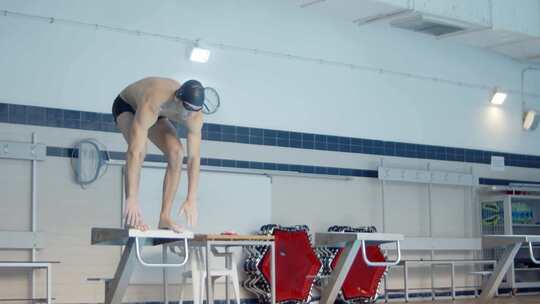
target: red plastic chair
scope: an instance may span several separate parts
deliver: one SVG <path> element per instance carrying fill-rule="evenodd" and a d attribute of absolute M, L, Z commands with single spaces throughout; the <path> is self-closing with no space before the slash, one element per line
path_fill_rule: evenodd
<path fill-rule="evenodd" d="M 276 260 L 276 302 L 293 301 L 308 302 L 311 297 L 311 292 L 317 275 L 321 269 L 322 265 L 311 245 L 309 237 L 306 231 L 287 231 L 275 229 L 273 234 L 275 238 Z M 265 279 L 269 282 L 270 276 L 270 252 L 267 251 L 260 264 L 260 269 Z"/>

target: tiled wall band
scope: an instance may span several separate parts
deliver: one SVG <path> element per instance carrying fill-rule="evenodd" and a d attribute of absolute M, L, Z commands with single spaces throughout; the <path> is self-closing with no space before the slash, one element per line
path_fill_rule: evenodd
<path fill-rule="evenodd" d="M 256 169 L 274 171 L 295 172 L 299 173 L 329 175 L 341 176 L 360 177 L 378 178 L 378 170 L 343 168 L 316 166 L 276 163 L 250 161 L 212 158 L 201 158 L 201 165 L 228 168 L 251 169 Z M 64 157 L 70 158 L 77 157 L 77 152 L 70 148 L 55 147 L 47 146 L 47 156 Z M 479 178 L 480 185 L 508 185 L 511 183 L 538 183 L 533 181 L 526 181 L 486 178 Z M 157 154 L 147 154 L 144 161 L 159 162 L 166 162 L 165 156 Z M 125 160 L 125 152 L 110 151 L 109 154 L 112 160 Z M 183 162 L 186 163 L 186 157 Z"/>
<path fill-rule="evenodd" d="M 474 163 L 489 164 L 492 156 L 504 156 L 506 166 L 530 168 L 540 168 L 540 156 L 509 153 L 449 147 L 426 145 L 357 138 L 264 129 L 207 123 L 203 126 L 202 135 L 204 140 L 260 145 L 278 146 L 288 148 L 311 149 L 318 150 L 377 155 Z M 0 103 L 0 122 L 99 131 L 108 132 L 119 132 L 115 125 L 111 114 L 58 109 L 14 104 Z M 182 127 L 177 127 L 178 135 L 184 139 L 187 131 Z"/>

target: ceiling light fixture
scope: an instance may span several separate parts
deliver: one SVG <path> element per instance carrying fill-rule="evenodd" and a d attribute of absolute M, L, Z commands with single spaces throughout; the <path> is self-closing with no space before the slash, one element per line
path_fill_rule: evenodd
<path fill-rule="evenodd" d="M 495 105 L 502 105 L 505 101 L 507 97 L 507 93 L 501 91 L 501 90 L 497 88 L 493 91 L 490 102 Z"/>
<path fill-rule="evenodd" d="M 202 48 L 199 45 L 199 41 L 197 40 L 192 48 L 191 47 L 189 59 L 194 62 L 204 63 L 208 62 L 210 55 L 210 50 Z"/>

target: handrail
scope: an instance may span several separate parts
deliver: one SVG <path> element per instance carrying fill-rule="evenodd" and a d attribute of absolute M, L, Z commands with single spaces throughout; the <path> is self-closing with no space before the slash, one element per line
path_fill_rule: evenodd
<path fill-rule="evenodd" d="M 540 261 L 535 258 L 533 250 L 532 242 L 530 241 L 528 242 L 529 248 L 530 257 L 531 259 L 534 264 L 540 265 Z"/>
<path fill-rule="evenodd" d="M 169 263 L 165 264 L 161 263 L 162 264 L 156 263 L 150 263 L 146 262 L 142 259 L 140 245 L 139 241 L 139 237 L 135 237 L 135 242 L 136 252 L 137 258 L 142 265 L 149 267 L 156 267 L 167 268 L 180 267 L 184 266 L 187 262 L 189 257 L 188 243 L 188 239 L 184 237 L 184 241 L 185 253 L 184 260 L 180 263 Z"/>
<path fill-rule="evenodd" d="M 396 260 L 392 261 L 384 262 L 374 262 L 369 260 L 367 256 L 366 247 L 366 240 L 361 240 L 361 248 L 364 261 L 368 266 L 373 267 L 385 267 L 394 266 L 400 263 L 401 257 L 400 242 L 399 240 L 395 241 L 397 249 L 397 256 Z"/>

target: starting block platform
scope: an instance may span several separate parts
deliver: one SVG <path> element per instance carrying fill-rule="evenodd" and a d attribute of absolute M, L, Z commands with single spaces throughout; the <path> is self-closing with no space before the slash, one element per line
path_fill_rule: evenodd
<path fill-rule="evenodd" d="M 388 267 L 397 265 L 401 259 L 400 241 L 404 239 L 403 234 L 373 233 L 347 232 L 324 232 L 315 234 L 315 242 L 316 246 L 334 246 L 343 247 L 343 252 L 340 257 L 334 270 L 331 275 L 327 284 L 322 288 L 320 304 L 332 304 L 336 301 L 338 294 L 341 289 L 347 275 L 359 251 L 361 250 L 364 261 L 368 267 Z M 396 260 L 385 262 L 374 262 L 369 260 L 366 253 L 366 245 L 380 245 L 386 243 L 396 243 L 397 256 Z"/>
<path fill-rule="evenodd" d="M 181 267 L 187 263 L 189 257 L 188 240 L 195 238 L 192 232 L 177 233 L 170 230 L 152 230 L 142 231 L 135 229 L 109 228 L 93 228 L 91 232 L 91 245 L 102 245 L 125 246 L 121 259 L 117 267 L 113 280 L 106 283 L 105 293 L 105 304 L 120 304 L 128 286 L 130 278 L 135 268 L 136 263 L 138 262 L 147 267 L 159 267 L 164 268 Z M 160 264 L 148 263 L 142 259 L 141 251 L 141 247 L 145 245 L 149 245 L 153 246 L 173 242 L 179 242 L 183 241 L 185 254 L 184 259 L 181 263 L 173 264 Z"/>
<path fill-rule="evenodd" d="M 109 228 L 92 228 L 91 235 L 91 245 L 125 246 L 113 279 L 106 282 L 105 291 L 105 304 L 120 304 L 128 286 L 129 281 L 137 263 L 147 267 L 157 267 L 165 269 L 185 266 L 189 258 L 190 247 L 204 247 L 206 255 L 206 269 L 209 273 L 210 265 L 209 255 L 215 251 L 215 247 L 224 247 L 227 254 L 229 247 L 262 246 L 269 246 L 271 254 L 271 303 L 275 303 L 275 256 L 274 237 L 262 235 L 230 235 L 208 234 L 194 234 L 190 232 L 177 233 L 170 230 L 152 230 L 142 231 L 135 229 Z M 153 246 L 166 245 L 174 253 L 183 255 L 183 261 L 179 263 L 167 263 L 157 264 L 144 261 L 141 254 L 143 245 Z M 208 303 L 214 303 L 211 276 L 206 277 L 206 292 Z M 164 282 L 164 288 L 167 289 L 167 282 Z M 165 261 L 167 249 L 164 254 Z"/>
<path fill-rule="evenodd" d="M 489 279 L 484 282 L 481 289 L 482 290 L 479 299 L 479 303 L 490 303 L 503 279 L 513 262 L 516 255 L 523 244 L 528 244 L 530 259 L 535 264 L 540 265 L 540 261 L 535 258 L 533 250 L 533 243 L 540 243 L 540 235 L 486 235 L 482 237 L 482 248 L 504 248 L 504 252 L 499 259 L 494 270 Z"/>
<path fill-rule="evenodd" d="M 157 245 L 169 242 L 175 242 L 184 239 L 194 239 L 194 234 L 188 231 L 181 233 L 177 233 L 173 231 L 163 229 L 142 231 L 135 229 L 109 228 L 92 228 L 91 239 L 91 245 L 112 245 L 125 246 L 130 238 L 136 238 L 143 239 L 150 244 Z"/>

